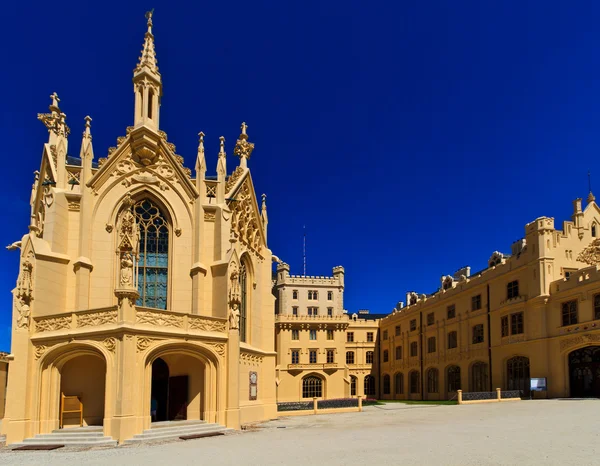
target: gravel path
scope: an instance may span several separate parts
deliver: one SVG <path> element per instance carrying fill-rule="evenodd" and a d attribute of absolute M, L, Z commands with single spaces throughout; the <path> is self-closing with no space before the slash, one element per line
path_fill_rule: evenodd
<path fill-rule="evenodd" d="M 267 422 L 251 430 L 220 437 L 165 443 L 161 445 L 124 447 L 81 451 L 21 452 L 0 451 L 0 464 L 53 465 L 150 465 L 157 464 L 180 465 L 349 465 L 471 465 L 596 465 L 600 463 L 600 400 L 541 400 L 460 406 L 415 406 L 391 403 L 381 406 L 365 408 L 363 413 L 293 417 Z"/>

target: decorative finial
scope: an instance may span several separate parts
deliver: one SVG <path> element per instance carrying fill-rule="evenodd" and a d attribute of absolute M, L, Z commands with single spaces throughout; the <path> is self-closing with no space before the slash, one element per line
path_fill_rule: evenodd
<path fill-rule="evenodd" d="M 152 18 L 154 10 L 154 7 L 153 9 L 147 12 L 146 12 L 145 16 L 147 19 L 147 21 L 148 33 L 152 34 L 152 27 L 153 23 L 152 22 Z"/>
<path fill-rule="evenodd" d="M 591 181 L 591 173 L 592 172 L 588 171 L 588 181 L 589 193 L 587 199 L 587 203 L 589 203 L 595 201 L 595 197 L 592 192 Z"/>
<path fill-rule="evenodd" d="M 240 157 L 242 166 L 246 168 L 246 160 L 248 160 L 254 148 L 254 144 L 249 142 L 247 132 L 248 125 L 244 121 L 241 125 L 241 129 L 242 131 L 236 143 L 234 150 L 234 154 L 239 157 Z"/>
<path fill-rule="evenodd" d="M 85 122 L 85 129 L 83 135 L 83 136 L 91 139 L 91 125 L 92 119 L 89 115 L 84 118 Z"/>
<path fill-rule="evenodd" d="M 265 212 L 266 210 L 266 194 L 263 193 L 262 196 L 262 211 Z"/>
<path fill-rule="evenodd" d="M 59 106 L 58 102 L 60 102 L 60 100 L 57 93 L 55 91 L 54 93 L 50 95 L 50 97 L 52 100 L 51 107 L 50 105 L 50 110 L 56 109 L 57 112 L 59 112 Z"/>
<path fill-rule="evenodd" d="M 199 139 L 199 145 L 198 150 L 204 151 L 204 137 L 205 135 L 202 131 L 198 133 Z"/>
<path fill-rule="evenodd" d="M 221 155 L 225 156 L 225 151 L 224 146 L 225 140 L 224 136 L 222 136 L 218 139 L 220 139 L 220 148 L 219 155 Z"/>

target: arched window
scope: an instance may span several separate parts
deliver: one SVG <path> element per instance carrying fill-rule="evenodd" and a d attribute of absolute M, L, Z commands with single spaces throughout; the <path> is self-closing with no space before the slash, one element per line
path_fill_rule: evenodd
<path fill-rule="evenodd" d="M 395 394 L 403 394 L 404 392 L 404 386 L 403 388 L 404 382 L 403 377 L 403 373 L 396 373 L 395 376 Z"/>
<path fill-rule="evenodd" d="M 507 370 L 508 390 L 522 390 L 525 395 L 529 395 L 530 385 L 530 365 L 528 357 L 517 356 L 512 358 L 507 361 Z"/>
<path fill-rule="evenodd" d="M 350 376 L 351 381 L 350 386 L 351 396 L 356 396 L 357 394 L 357 378 L 354 376 Z"/>
<path fill-rule="evenodd" d="M 148 98 L 148 110 L 147 115 L 148 113 L 148 118 L 151 119 L 153 118 L 153 107 L 154 93 L 152 89 L 149 89 Z"/>
<path fill-rule="evenodd" d="M 375 378 L 370 375 L 366 375 L 364 379 L 364 392 L 366 396 L 374 396 L 375 394 Z"/>
<path fill-rule="evenodd" d="M 447 370 L 447 392 L 453 392 L 461 389 L 461 374 L 459 366 L 450 366 Z"/>
<path fill-rule="evenodd" d="M 471 391 L 476 392 L 489 391 L 488 380 L 488 367 L 486 363 L 482 362 L 477 362 L 472 365 L 471 370 Z"/>
<path fill-rule="evenodd" d="M 168 269 L 169 231 L 168 222 L 158 206 L 148 199 L 144 199 L 134 204 L 134 213 L 139 229 L 140 236 L 138 270 L 138 287 L 139 297 L 136 304 L 140 306 L 162 309 L 167 309 Z"/>
<path fill-rule="evenodd" d="M 386 374 L 383 378 L 383 394 L 385 395 L 389 395 L 391 391 L 391 381 L 390 376 Z"/>
<path fill-rule="evenodd" d="M 373 363 L 374 353 L 373 351 L 367 351 L 366 354 L 366 362 L 367 364 L 371 364 Z"/>
<path fill-rule="evenodd" d="M 240 271 L 239 275 L 241 296 L 239 329 L 240 333 L 240 341 L 244 342 L 248 342 L 247 333 L 247 319 L 249 308 L 248 298 L 249 296 L 248 288 L 250 280 L 248 276 L 249 272 L 249 268 L 246 257 L 244 257 L 241 262 Z"/>
<path fill-rule="evenodd" d="M 319 377 L 313 376 L 308 376 L 303 379 L 303 390 L 302 394 L 303 398 L 322 397 L 322 381 Z"/>
<path fill-rule="evenodd" d="M 411 394 L 416 394 L 420 392 L 420 383 L 419 378 L 420 376 L 418 371 L 411 371 L 409 375 L 410 391 Z"/>
<path fill-rule="evenodd" d="M 434 368 L 430 368 L 427 372 L 427 383 L 428 393 L 438 393 L 439 390 L 438 385 L 439 377 L 439 373 L 438 369 Z"/>
<path fill-rule="evenodd" d="M 596 225 L 597 224 L 593 223 L 591 229 L 591 235 L 592 237 L 596 237 Z"/>

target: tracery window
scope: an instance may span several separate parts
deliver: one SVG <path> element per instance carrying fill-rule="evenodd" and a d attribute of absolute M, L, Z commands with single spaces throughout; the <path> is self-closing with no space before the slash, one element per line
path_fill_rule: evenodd
<path fill-rule="evenodd" d="M 530 386 L 530 365 L 528 357 L 518 356 L 512 358 L 507 361 L 507 368 L 508 390 L 522 390 L 526 396 L 529 394 Z"/>
<path fill-rule="evenodd" d="M 410 393 L 413 394 L 419 393 L 420 389 L 419 372 L 417 371 L 411 371 L 409 375 Z"/>
<path fill-rule="evenodd" d="M 383 394 L 385 395 L 389 395 L 391 391 L 391 381 L 390 376 L 386 374 L 383 378 Z"/>
<path fill-rule="evenodd" d="M 489 390 L 488 381 L 488 368 L 486 363 L 482 362 L 477 362 L 472 365 L 471 370 L 471 391 L 476 392 L 486 391 Z"/>
<path fill-rule="evenodd" d="M 356 396 L 357 392 L 357 379 L 354 375 L 350 377 L 351 381 L 351 387 L 350 385 L 351 396 Z"/>
<path fill-rule="evenodd" d="M 427 371 L 427 381 L 428 393 L 438 393 L 439 389 L 438 387 L 439 383 L 439 373 L 438 369 L 434 368 L 432 368 Z"/>
<path fill-rule="evenodd" d="M 134 213 L 139 229 L 140 238 L 139 247 L 138 274 L 138 287 L 139 297 L 135 304 L 140 306 L 161 309 L 167 309 L 168 269 L 169 229 L 167 220 L 159 208 L 150 199 L 144 199 L 134 204 Z"/>
<path fill-rule="evenodd" d="M 400 372 L 395 374 L 395 394 L 403 394 L 404 392 L 404 386 L 403 373 Z"/>
<path fill-rule="evenodd" d="M 303 379 L 303 398 L 322 397 L 322 380 L 319 378 L 314 376 L 310 376 Z"/>
<path fill-rule="evenodd" d="M 366 375 L 364 379 L 364 394 L 367 396 L 374 396 L 375 394 L 375 378 L 371 375 Z"/>
<path fill-rule="evenodd" d="M 447 392 L 453 392 L 461 389 L 461 374 L 459 366 L 450 366 L 447 370 Z"/>

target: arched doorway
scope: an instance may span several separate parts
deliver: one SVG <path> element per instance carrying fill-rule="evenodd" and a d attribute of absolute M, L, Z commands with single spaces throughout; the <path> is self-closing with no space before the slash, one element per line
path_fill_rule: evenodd
<path fill-rule="evenodd" d="M 572 351 L 569 356 L 570 396 L 579 398 L 590 397 L 600 397 L 600 346 L 591 346 Z"/>
<path fill-rule="evenodd" d="M 181 352 L 174 350 L 162 354 L 151 362 L 151 389 L 148 409 L 151 416 L 151 422 L 164 421 L 195 420 L 203 419 L 206 411 L 206 394 L 211 381 L 206 379 L 206 362 L 201 358 L 186 352 Z"/>
<path fill-rule="evenodd" d="M 375 378 L 371 375 L 367 375 L 364 379 L 364 392 L 365 396 L 375 396 L 376 392 L 375 385 Z"/>
<path fill-rule="evenodd" d="M 105 407 L 105 387 L 106 365 L 103 357 L 88 353 L 70 358 L 59 368 L 60 374 L 60 398 L 78 396 L 83 408 L 83 426 L 103 426 Z M 64 413 L 63 418 L 63 428 L 80 427 L 81 419 L 79 413 Z"/>

